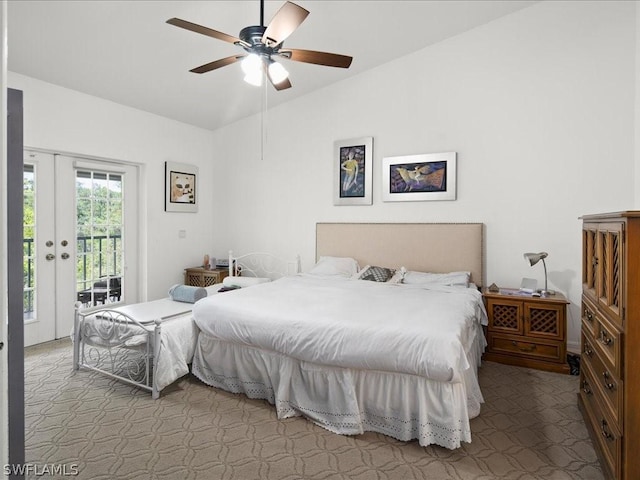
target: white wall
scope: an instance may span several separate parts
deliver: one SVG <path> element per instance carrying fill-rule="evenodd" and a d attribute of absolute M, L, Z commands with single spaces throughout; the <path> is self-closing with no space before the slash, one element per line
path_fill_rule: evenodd
<path fill-rule="evenodd" d="M 214 177 L 219 188 L 214 195 L 216 226 L 226 226 L 214 235 L 215 255 L 232 248 L 239 252 L 265 249 L 283 255 L 301 253 L 304 270 L 313 264 L 316 221 L 425 222 L 483 222 L 486 226 L 486 281 L 503 286 L 518 286 L 525 275 L 543 281 L 542 266 L 528 267 L 522 252 L 547 250 L 550 287 L 566 293 L 570 299 L 569 348 L 579 349 L 581 273 L 580 215 L 634 208 L 634 175 L 634 123 L 637 109 L 635 80 L 636 6 L 634 2 L 543 2 L 479 28 L 267 112 L 267 143 L 261 160 L 259 117 L 250 118 L 215 132 L 216 150 Z M 444 151 L 458 151 L 458 200 L 453 202 L 381 202 L 380 170 L 382 157 Z M 374 136 L 374 173 L 373 206 L 332 206 L 333 141 L 363 136 Z"/>
<path fill-rule="evenodd" d="M 213 192 L 203 180 L 212 178 L 213 142 L 211 132 L 10 72 L 8 86 L 24 91 L 24 143 L 29 147 L 100 157 L 139 164 L 142 170 L 141 193 L 142 204 L 141 247 L 139 254 L 142 271 L 141 300 L 163 298 L 171 285 L 183 281 L 183 271 L 185 267 L 201 264 L 203 255 L 210 252 L 213 233 L 211 219 L 214 211 Z M 199 211 L 195 214 L 164 212 L 164 161 L 184 162 L 198 166 L 202 183 L 198 193 Z M 186 238 L 178 238 L 178 230 L 186 230 Z"/>

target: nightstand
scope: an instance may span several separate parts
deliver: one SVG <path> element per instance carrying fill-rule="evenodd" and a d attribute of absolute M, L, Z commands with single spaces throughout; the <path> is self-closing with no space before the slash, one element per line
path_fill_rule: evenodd
<path fill-rule="evenodd" d="M 222 283 L 223 279 L 228 276 L 229 270 L 224 268 L 206 269 L 203 267 L 193 267 L 185 269 L 185 275 L 184 284 L 189 286 L 206 287 L 219 283 Z"/>
<path fill-rule="evenodd" d="M 500 289 L 499 293 L 484 290 L 483 295 L 488 315 L 487 339 L 488 345 L 483 358 L 490 361 L 563 373 L 569 373 L 570 369 L 566 359 L 566 310 L 568 302 L 562 294 L 537 297 L 521 292 L 517 289 Z"/>

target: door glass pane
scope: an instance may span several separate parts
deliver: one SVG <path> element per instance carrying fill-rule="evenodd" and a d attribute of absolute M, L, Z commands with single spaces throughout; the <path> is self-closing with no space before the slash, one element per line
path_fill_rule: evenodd
<path fill-rule="evenodd" d="M 35 191 L 35 170 L 33 165 L 24 164 L 23 173 L 23 209 L 24 214 L 23 219 L 23 290 L 24 320 L 30 320 L 34 318 L 35 312 L 35 297 L 36 293 L 35 282 Z"/>
<path fill-rule="evenodd" d="M 122 288 L 121 284 L 123 263 L 122 237 L 123 225 L 122 202 L 122 176 L 117 174 L 79 169 L 76 173 L 77 255 L 77 282 L 78 300 L 87 305 L 94 305 L 120 300 Z"/>

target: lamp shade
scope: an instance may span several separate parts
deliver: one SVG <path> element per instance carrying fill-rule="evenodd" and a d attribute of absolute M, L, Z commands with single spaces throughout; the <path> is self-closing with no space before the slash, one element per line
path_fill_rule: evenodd
<path fill-rule="evenodd" d="M 268 67 L 269 75 L 274 84 L 279 84 L 288 78 L 288 72 L 283 65 L 275 61 L 271 60 Z"/>
<path fill-rule="evenodd" d="M 241 67 L 244 73 L 248 75 L 253 74 L 262 70 L 263 66 L 262 61 L 259 55 L 255 54 L 250 54 L 243 59 L 241 63 Z"/>
<path fill-rule="evenodd" d="M 241 65 L 242 69 L 245 74 L 244 81 L 252 85 L 257 86 L 261 86 L 262 82 L 263 72 L 264 66 L 262 58 L 256 54 L 250 54 L 242 60 Z"/>
<path fill-rule="evenodd" d="M 262 85 L 262 78 L 263 76 L 261 71 L 257 71 L 245 75 L 244 80 L 245 82 L 258 87 Z"/>
<path fill-rule="evenodd" d="M 548 257 L 548 253 L 546 252 L 542 252 L 538 253 L 526 253 L 524 254 L 524 258 L 529 262 L 530 266 L 532 266 L 536 264 L 541 260 Z"/>

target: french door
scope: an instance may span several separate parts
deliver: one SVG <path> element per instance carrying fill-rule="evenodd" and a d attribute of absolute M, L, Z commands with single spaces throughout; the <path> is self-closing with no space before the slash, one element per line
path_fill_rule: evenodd
<path fill-rule="evenodd" d="M 73 325 L 75 303 L 79 302 L 85 307 L 109 303 L 136 302 L 138 297 L 137 255 L 138 249 L 138 233 L 137 168 L 133 166 L 33 151 L 25 151 L 24 164 L 24 233 L 23 247 L 25 346 L 40 343 L 69 335 Z"/>

